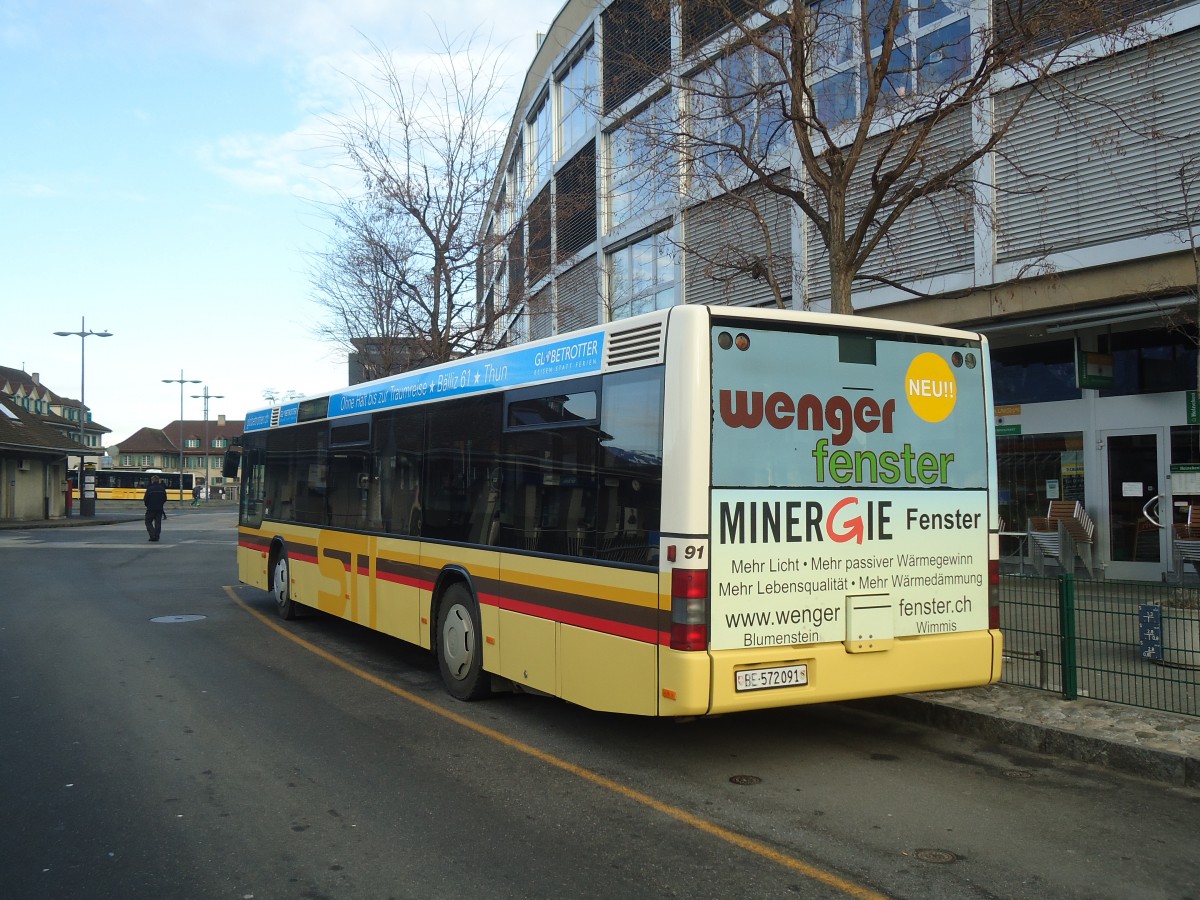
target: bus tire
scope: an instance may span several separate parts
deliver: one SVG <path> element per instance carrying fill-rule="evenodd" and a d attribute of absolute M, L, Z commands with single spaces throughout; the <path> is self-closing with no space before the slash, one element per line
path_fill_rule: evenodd
<path fill-rule="evenodd" d="M 490 677 L 482 668 L 482 635 L 477 604 L 465 585 L 458 583 L 448 587 L 439 606 L 437 625 L 437 656 L 442 679 L 449 693 L 459 700 L 470 701 L 487 696 L 490 692 Z"/>
<path fill-rule="evenodd" d="M 289 561 L 285 550 L 280 549 L 275 559 L 274 564 L 272 583 L 272 593 L 275 598 L 279 615 L 286 620 L 293 620 L 296 616 L 298 604 L 291 599 L 290 592 L 290 570 Z"/>

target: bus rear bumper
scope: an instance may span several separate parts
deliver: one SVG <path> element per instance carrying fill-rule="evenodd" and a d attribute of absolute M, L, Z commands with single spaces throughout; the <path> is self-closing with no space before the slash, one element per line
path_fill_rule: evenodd
<path fill-rule="evenodd" d="M 783 647 L 768 651 L 761 649 L 722 651 L 709 654 L 692 654 L 663 650 L 662 683 L 666 689 L 673 680 L 683 689 L 674 691 L 676 699 L 660 699 L 661 715 L 701 715 L 849 700 L 888 695 L 979 686 L 999 681 L 1003 648 L 1002 634 L 997 630 L 956 634 L 926 635 L 893 639 L 886 650 L 870 653 L 849 653 L 843 643 Z M 772 678 L 745 678 L 739 683 L 737 673 L 744 670 L 772 670 Z M 701 668 L 709 668 L 711 677 L 702 698 L 700 688 Z M 785 686 L 748 687 L 749 684 L 773 684 L 783 682 Z M 708 698 L 707 710 L 699 709 Z M 693 660 L 673 657 L 701 657 Z"/>

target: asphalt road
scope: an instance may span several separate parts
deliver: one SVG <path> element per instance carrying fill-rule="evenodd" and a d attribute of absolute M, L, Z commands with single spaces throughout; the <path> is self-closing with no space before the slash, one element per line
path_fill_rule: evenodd
<path fill-rule="evenodd" d="M 1200 896 L 1200 794 L 874 716 L 849 704 L 680 723 L 596 714 L 546 698 L 515 695 L 465 705 L 446 696 L 425 653 L 320 614 L 279 622 L 269 596 L 236 583 L 231 513 L 188 510 L 168 518 L 161 544 L 148 543 L 140 524 L 0 533 L 0 814 L 4 815 L 0 858 L 5 898 L 122 898 L 651 897 L 1174 898 Z"/>

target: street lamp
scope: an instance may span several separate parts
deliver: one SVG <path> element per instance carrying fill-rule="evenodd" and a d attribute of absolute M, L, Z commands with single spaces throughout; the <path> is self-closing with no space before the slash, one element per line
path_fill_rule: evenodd
<path fill-rule="evenodd" d="M 84 480 L 84 450 L 86 446 L 85 430 L 86 410 L 85 401 L 86 349 L 86 338 L 90 336 L 109 337 L 113 334 L 106 331 L 94 331 L 86 329 L 85 317 L 81 317 L 81 329 L 77 331 L 54 331 L 55 336 L 78 336 L 81 340 L 81 382 L 79 424 L 80 459 L 77 480 L 80 498 L 80 516 L 95 516 L 95 501 L 94 490 L 91 497 L 85 497 Z"/>
<path fill-rule="evenodd" d="M 212 494 L 209 488 L 211 481 L 209 467 L 209 456 L 210 450 L 208 437 L 209 399 L 223 399 L 225 395 L 211 395 L 206 384 L 201 395 L 191 395 L 193 399 L 204 399 L 204 460 L 205 482 L 205 494 L 206 498 Z"/>
<path fill-rule="evenodd" d="M 184 399 L 184 384 L 191 383 L 202 383 L 197 379 L 185 379 L 181 368 L 180 378 L 176 379 L 161 379 L 165 383 L 178 383 L 180 387 L 180 409 L 179 430 L 180 434 L 179 445 L 179 498 L 182 502 L 183 496 L 184 452 L 184 421 L 183 417 Z"/>

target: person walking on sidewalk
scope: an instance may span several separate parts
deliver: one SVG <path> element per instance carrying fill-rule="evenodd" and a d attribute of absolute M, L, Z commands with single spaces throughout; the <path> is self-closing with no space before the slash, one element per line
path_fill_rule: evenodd
<path fill-rule="evenodd" d="M 146 508 L 145 521 L 146 528 L 151 542 L 158 542 L 160 537 L 162 520 L 165 516 L 165 503 L 167 499 L 166 489 L 157 475 L 153 475 L 144 495 L 144 504 Z"/>

